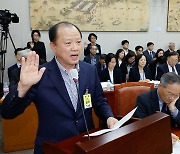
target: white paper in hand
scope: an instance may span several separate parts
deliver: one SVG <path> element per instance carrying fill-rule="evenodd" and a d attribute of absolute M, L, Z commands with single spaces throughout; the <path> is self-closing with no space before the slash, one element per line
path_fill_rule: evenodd
<path fill-rule="evenodd" d="M 136 108 L 129 112 L 129 113 L 116 123 L 112 129 L 105 129 L 98 131 L 97 131 L 93 133 L 89 134 L 89 136 L 98 136 L 108 132 L 113 131 L 119 128 L 120 127 L 132 117 L 137 108 L 136 106 Z M 88 137 L 88 135 L 83 135 L 86 137 Z"/>

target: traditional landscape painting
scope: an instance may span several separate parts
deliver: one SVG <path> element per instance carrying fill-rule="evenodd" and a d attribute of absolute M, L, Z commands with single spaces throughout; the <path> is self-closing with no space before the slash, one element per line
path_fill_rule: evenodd
<path fill-rule="evenodd" d="M 169 4 L 168 15 L 168 24 L 167 31 L 172 32 L 174 32 L 172 31 L 176 32 L 180 31 L 180 0 L 169 0 Z"/>
<path fill-rule="evenodd" d="M 32 29 L 47 30 L 53 25 L 61 21 L 68 21 L 75 24 L 79 27 L 81 31 L 148 31 L 149 19 L 149 0 L 30 0 L 30 11 L 31 27 Z"/>

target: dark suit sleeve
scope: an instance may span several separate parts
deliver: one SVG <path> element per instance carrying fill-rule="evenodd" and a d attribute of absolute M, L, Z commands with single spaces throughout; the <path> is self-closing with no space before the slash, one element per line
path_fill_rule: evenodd
<path fill-rule="evenodd" d="M 157 68 L 157 73 L 156 80 L 159 80 L 160 81 L 161 76 L 164 74 L 163 71 L 159 65 Z"/>
<path fill-rule="evenodd" d="M 131 67 L 129 74 L 129 82 L 135 82 L 134 75 L 133 67 L 132 69 Z"/>
<path fill-rule="evenodd" d="M 178 114 L 176 118 L 174 118 L 176 124 L 177 123 L 179 126 L 180 124 L 180 99 L 178 99 L 175 105 L 178 110 Z"/>
<path fill-rule="evenodd" d="M 4 119 L 12 119 L 23 113 L 25 109 L 29 106 L 33 99 L 36 94 L 36 92 L 34 88 L 33 88 L 27 92 L 28 93 L 24 96 L 26 97 L 20 98 L 18 96 L 17 85 L 13 85 L 15 86 L 11 87 L 10 91 L 3 101 L 2 104 L 2 112 L 1 114 Z"/>
<path fill-rule="evenodd" d="M 149 102 L 145 103 L 147 101 L 143 99 L 147 99 L 142 97 L 144 96 L 140 95 L 137 97 L 136 106 L 138 107 L 134 115 L 134 117 L 140 118 L 144 118 L 150 115 L 146 114 L 148 113 L 147 108 L 148 108 L 147 105 Z"/>

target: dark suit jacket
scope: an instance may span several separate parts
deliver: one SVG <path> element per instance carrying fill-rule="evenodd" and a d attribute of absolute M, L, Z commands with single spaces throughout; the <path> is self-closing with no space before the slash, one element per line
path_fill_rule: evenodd
<path fill-rule="evenodd" d="M 12 65 L 12 66 L 8 68 L 8 74 L 9 82 L 10 84 L 14 84 L 18 83 L 19 79 L 17 82 L 18 77 L 17 79 L 18 73 L 17 72 L 18 68 L 17 64 L 16 64 Z"/>
<path fill-rule="evenodd" d="M 101 73 L 104 69 L 105 69 L 105 67 L 104 65 L 102 70 L 102 66 L 100 62 L 99 61 L 96 65 L 97 70 L 99 77 Z"/>
<path fill-rule="evenodd" d="M 152 62 L 152 58 L 148 51 L 149 50 L 146 50 L 142 53 L 146 56 L 147 60 L 148 64 L 151 60 Z M 155 52 L 153 51 L 152 50 L 153 58 L 155 57 Z"/>
<path fill-rule="evenodd" d="M 154 90 L 146 92 L 141 94 L 137 97 L 136 106 L 138 106 L 138 107 L 135 113 L 135 117 L 140 118 L 144 118 L 151 115 L 156 113 L 156 111 L 160 111 L 159 105 L 159 101 L 157 93 L 157 89 L 154 89 Z M 179 111 L 178 115 L 177 115 L 176 119 L 171 118 L 172 125 L 177 124 L 179 125 L 180 123 L 180 99 L 178 99 L 176 103 L 176 106 Z"/>
<path fill-rule="evenodd" d="M 39 56 L 39 63 L 40 65 L 46 62 L 46 49 L 44 43 L 40 41 L 36 42 L 34 42 L 34 46 L 31 50 L 36 52 Z M 30 48 L 30 44 L 29 46 L 30 42 L 27 43 L 27 48 Z"/>
<path fill-rule="evenodd" d="M 137 66 L 135 66 L 131 68 L 129 74 L 129 81 L 132 82 L 139 82 L 140 78 L 140 75 L 139 70 Z M 150 69 L 148 67 L 144 67 L 144 71 L 146 79 L 150 79 L 151 80 L 152 79 Z"/>
<path fill-rule="evenodd" d="M 159 65 L 157 69 L 157 75 L 156 80 L 160 80 L 161 76 L 165 73 L 169 72 L 169 71 L 168 67 L 167 62 L 166 63 Z M 176 64 L 175 66 L 178 73 L 179 76 L 180 74 L 180 64 Z"/>
<path fill-rule="evenodd" d="M 43 65 L 46 69 L 40 81 L 35 85 L 31 87 L 31 88 L 23 98 L 18 97 L 17 87 L 11 90 L 4 100 L 2 104 L 2 117 L 6 119 L 10 119 L 14 118 L 20 114 L 23 113 L 27 106 L 29 106 L 31 102 L 34 102 L 38 112 L 39 123 L 36 137 L 35 144 L 41 146 L 44 140 L 49 140 L 55 142 L 60 141 L 86 131 L 83 118 L 82 111 L 80 106 L 80 102 L 78 102 L 77 111 L 75 112 L 63 79 L 55 59 Z M 106 121 L 108 117 L 113 116 L 109 105 L 104 97 L 102 88 L 98 77 L 97 72 L 95 67 L 89 64 L 79 61 L 80 68 L 79 77 L 79 92 L 82 101 L 83 97 L 87 89 L 91 96 L 92 101 L 92 105 L 95 110 L 95 112 L 102 120 Z M 92 113 L 92 109 L 85 109 L 85 115 L 88 127 L 90 129 L 94 128 L 94 126 L 91 113 Z"/>
<path fill-rule="evenodd" d="M 91 64 L 91 56 L 89 55 L 85 57 L 84 56 L 84 61 L 90 64 Z M 96 55 L 96 65 L 99 61 L 99 55 Z"/>
<path fill-rule="evenodd" d="M 90 55 L 90 48 L 91 44 L 90 42 L 85 50 L 84 48 L 84 56 Z M 97 52 L 97 55 L 101 55 L 101 46 L 98 44 L 96 44 L 97 48 L 99 52 L 98 54 Z"/>
<path fill-rule="evenodd" d="M 164 56 L 165 54 L 166 59 L 171 51 L 168 49 L 169 50 L 165 51 Z"/>
<path fill-rule="evenodd" d="M 122 74 L 120 69 L 116 68 L 114 68 L 113 72 L 114 84 L 118 84 L 122 83 Z M 107 68 L 103 70 L 100 75 L 100 81 L 103 82 L 107 82 L 109 79 L 111 82 L 109 73 L 108 68 Z"/>

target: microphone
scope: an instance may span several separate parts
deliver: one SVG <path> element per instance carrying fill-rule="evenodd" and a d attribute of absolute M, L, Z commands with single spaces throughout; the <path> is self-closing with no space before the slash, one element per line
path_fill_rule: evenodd
<path fill-rule="evenodd" d="M 78 80 L 79 75 L 77 69 L 72 69 L 70 72 L 70 74 L 72 78 L 75 83 L 78 95 L 78 99 L 79 99 L 82 112 L 85 125 L 88 137 L 88 140 L 90 140 L 89 131 L 87 125 L 86 119 L 83 106 L 79 91 Z"/>

